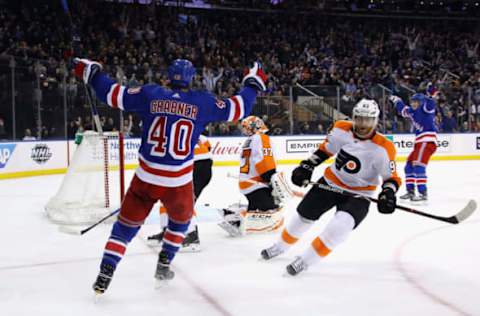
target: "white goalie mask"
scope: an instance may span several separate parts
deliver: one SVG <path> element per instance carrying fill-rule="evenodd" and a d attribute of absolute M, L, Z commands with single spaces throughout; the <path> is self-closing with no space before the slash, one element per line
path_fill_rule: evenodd
<path fill-rule="evenodd" d="M 377 102 L 373 100 L 362 99 L 355 105 L 352 112 L 353 126 L 354 132 L 358 137 L 363 138 L 368 138 L 375 130 L 377 125 L 380 112 Z"/>

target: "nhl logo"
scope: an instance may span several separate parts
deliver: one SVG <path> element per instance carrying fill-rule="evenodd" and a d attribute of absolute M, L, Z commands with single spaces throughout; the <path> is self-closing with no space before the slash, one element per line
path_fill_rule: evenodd
<path fill-rule="evenodd" d="M 52 157 L 52 153 L 50 149 L 47 144 L 37 144 L 32 148 L 31 155 L 32 160 L 33 160 L 39 164 L 41 164 L 45 163 Z"/>

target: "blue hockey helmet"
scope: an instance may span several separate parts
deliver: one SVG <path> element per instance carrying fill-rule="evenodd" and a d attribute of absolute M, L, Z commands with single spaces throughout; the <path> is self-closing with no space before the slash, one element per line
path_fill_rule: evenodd
<path fill-rule="evenodd" d="M 177 59 L 168 67 L 168 77 L 172 85 L 174 86 L 186 88 L 190 85 L 196 72 L 196 71 L 193 65 L 189 60 L 183 59 Z"/>
<path fill-rule="evenodd" d="M 426 96 L 424 94 L 420 93 L 415 93 L 410 99 L 410 101 L 418 101 L 420 105 L 423 105 L 426 99 Z"/>

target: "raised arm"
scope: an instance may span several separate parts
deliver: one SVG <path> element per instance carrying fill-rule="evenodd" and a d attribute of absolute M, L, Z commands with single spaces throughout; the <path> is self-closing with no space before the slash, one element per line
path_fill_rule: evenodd
<path fill-rule="evenodd" d="M 396 109 L 399 114 L 406 118 L 412 118 L 414 110 L 413 112 L 413 110 L 409 105 L 405 104 L 401 98 L 393 95 L 389 97 L 389 99 L 394 105 Z"/>
<path fill-rule="evenodd" d="M 91 61 L 87 59 L 75 59 L 75 72 L 76 76 L 82 79 L 85 83 L 90 85 L 95 92 L 98 99 L 112 107 L 127 111 L 143 111 L 146 104 L 146 91 L 152 88 L 152 85 L 132 88 L 120 84 L 109 77 L 106 73 L 102 72 L 102 66 L 97 62 Z"/>
<path fill-rule="evenodd" d="M 205 100 L 209 114 L 206 119 L 211 122 L 220 121 L 224 121 L 235 122 L 249 115 L 255 103 L 258 90 L 259 91 L 266 91 L 266 85 L 267 77 L 264 73 L 259 63 L 254 63 L 254 66 L 249 71 L 242 81 L 244 86 L 237 95 L 232 96 L 226 99 L 219 99 L 210 94 L 206 95 L 206 100 Z"/>

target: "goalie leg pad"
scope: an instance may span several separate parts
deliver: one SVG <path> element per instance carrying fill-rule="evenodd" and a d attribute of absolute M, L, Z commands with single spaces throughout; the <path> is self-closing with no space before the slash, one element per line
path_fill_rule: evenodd
<path fill-rule="evenodd" d="M 282 227 L 284 222 L 283 211 L 282 207 L 277 209 L 263 212 L 259 211 L 247 211 L 243 219 L 242 228 L 245 233 L 261 233 L 275 231 Z"/>

